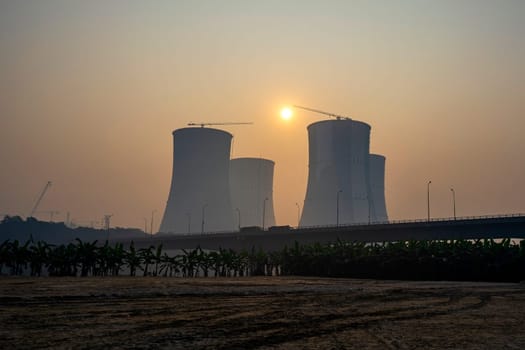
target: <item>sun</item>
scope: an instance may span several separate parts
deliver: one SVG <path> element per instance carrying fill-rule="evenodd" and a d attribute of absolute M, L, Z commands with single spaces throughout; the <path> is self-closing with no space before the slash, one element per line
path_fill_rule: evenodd
<path fill-rule="evenodd" d="M 293 114 L 291 108 L 286 107 L 282 109 L 280 113 L 282 119 L 287 121 L 290 120 Z"/>

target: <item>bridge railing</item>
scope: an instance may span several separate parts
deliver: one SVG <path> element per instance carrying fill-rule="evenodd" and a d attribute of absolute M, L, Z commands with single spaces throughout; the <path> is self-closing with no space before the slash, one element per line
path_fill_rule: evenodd
<path fill-rule="evenodd" d="M 474 216 L 450 217 L 440 218 L 420 219 L 397 220 L 379 221 L 364 222 L 354 223 L 349 223 L 325 225 L 299 226 L 294 228 L 305 229 L 317 229 L 322 227 L 325 228 L 338 228 L 358 226 L 384 225 L 399 224 L 421 223 L 434 222 L 448 222 L 453 223 L 459 221 L 473 220 L 488 219 L 502 219 L 514 217 L 524 217 L 525 215 L 524 213 L 515 213 L 513 214 L 502 214 L 490 215 Z"/>
<path fill-rule="evenodd" d="M 378 221 L 354 223 L 350 223 L 325 225 L 301 226 L 290 227 L 290 231 L 299 230 L 315 230 L 320 229 L 337 230 L 350 227 L 362 226 L 364 227 L 386 225 L 393 225 L 419 223 L 424 223 L 447 222 L 451 224 L 457 223 L 459 221 L 467 221 L 487 219 L 503 219 L 515 217 L 525 217 L 525 213 L 515 213 L 513 214 L 485 215 L 479 216 L 469 216 L 441 218 L 421 219 L 398 220 Z M 266 234 L 278 234 L 281 232 L 272 232 L 267 229 L 262 230 L 262 227 L 260 231 L 247 232 L 231 231 L 212 231 L 201 233 L 163 233 L 157 238 L 182 237 L 197 237 L 212 236 L 214 237 L 229 236 L 233 233 L 237 233 L 240 237 L 249 234 L 264 232 Z"/>

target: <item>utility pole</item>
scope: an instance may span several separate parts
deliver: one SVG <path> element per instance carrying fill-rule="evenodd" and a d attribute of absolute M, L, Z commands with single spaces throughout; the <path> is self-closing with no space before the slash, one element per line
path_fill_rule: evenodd
<path fill-rule="evenodd" d="M 241 216 L 240 209 L 238 208 L 236 208 L 236 210 L 238 213 L 238 227 L 240 233 L 241 227 Z"/>
<path fill-rule="evenodd" d="M 147 223 L 147 218 L 144 218 L 144 228 L 145 238 L 149 237 L 148 236 Z"/>

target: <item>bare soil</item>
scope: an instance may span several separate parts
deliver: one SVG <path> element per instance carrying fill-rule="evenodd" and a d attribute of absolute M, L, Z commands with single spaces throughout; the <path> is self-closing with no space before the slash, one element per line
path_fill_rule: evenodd
<path fill-rule="evenodd" d="M 34 349 L 57 348 L 86 349 L 125 348 L 184 349 L 343 349 L 348 348 L 371 349 L 525 349 L 525 284 L 453 282 L 415 282 L 291 277 L 203 278 L 188 279 L 143 277 L 54 278 L 0 277 L 0 349 Z"/>

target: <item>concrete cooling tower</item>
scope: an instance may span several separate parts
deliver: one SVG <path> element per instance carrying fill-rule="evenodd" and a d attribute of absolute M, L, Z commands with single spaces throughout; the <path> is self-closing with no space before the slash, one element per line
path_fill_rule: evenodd
<path fill-rule="evenodd" d="M 264 227 L 275 226 L 275 220 L 273 202 L 273 184 L 274 162 L 270 160 L 258 158 L 238 158 L 230 160 L 230 185 L 232 205 L 235 211 L 236 226 L 263 226 L 263 213 L 264 215 Z"/>
<path fill-rule="evenodd" d="M 336 224 L 339 216 L 339 224 L 360 223 L 368 222 L 369 213 L 372 207 L 369 203 L 370 184 L 369 177 L 369 156 L 370 126 L 362 122 L 344 119 L 328 120 L 313 123 L 308 126 L 309 142 L 309 169 L 307 189 L 300 226 L 308 226 Z"/>
<path fill-rule="evenodd" d="M 234 228 L 233 214 L 230 197 L 229 184 L 230 154 L 232 135 L 225 131 L 209 128 L 198 127 L 196 128 L 184 128 L 173 131 L 173 167 L 171 187 L 166 207 L 160 228 L 160 232 L 178 233 L 194 233 L 229 230 Z"/>
<path fill-rule="evenodd" d="M 374 154 L 370 154 L 370 178 L 371 196 L 373 205 L 372 216 L 371 220 L 374 222 L 381 222 L 388 221 L 388 217 L 386 208 L 385 193 L 385 156 Z"/>

